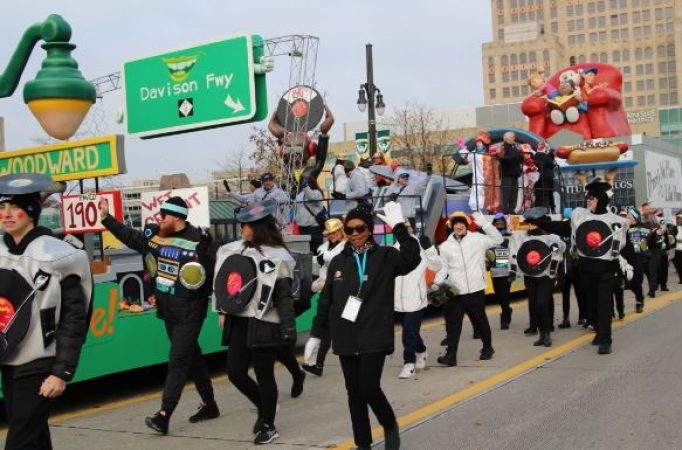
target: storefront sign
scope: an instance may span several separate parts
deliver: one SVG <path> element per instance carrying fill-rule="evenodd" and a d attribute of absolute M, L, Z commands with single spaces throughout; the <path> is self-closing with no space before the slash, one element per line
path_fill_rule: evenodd
<path fill-rule="evenodd" d="M 141 193 L 141 217 L 143 225 L 157 223 L 160 221 L 160 209 L 163 203 L 168 199 L 174 196 L 179 196 L 183 198 L 188 205 L 189 213 L 188 220 L 192 225 L 202 227 L 210 227 L 210 216 L 208 187 L 202 185 L 201 187 Z"/>
<path fill-rule="evenodd" d="M 673 208 L 677 209 L 682 207 L 682 187 L 680 183 L 682 179 L 682 162 L 680 157 L 666 155 L 646 150 L 645 158 L 647 194 L 647 198 L 653 208 Z"/>
<path fill-rule="evenodd" d="M 656 115 L 656 110 L 652 109 L 651 110 L 633 111 L 628 111 L 627 116 L 628 122 L 631 124 L 650 123 L 655 121 Z"/>
<path fill-rule="evenodd" d="M 80 141 L 74 141 L 40 147 L 4 152 L 0 152 L 0 175 L 19 173 L 36 173 L 50 176 L 56 181 L 67 181 L 122 174 L 126 172 L 122 136 L 112 135 Z"/>

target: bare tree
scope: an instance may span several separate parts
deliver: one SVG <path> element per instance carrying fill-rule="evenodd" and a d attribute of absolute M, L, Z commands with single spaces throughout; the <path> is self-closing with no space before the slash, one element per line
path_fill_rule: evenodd
<path fill-rule="evenodd" d="M 427 162 L 431 162 L 438 173 L 446 173 L 451 159 L 443 156 L 449 156 L 456 141 L 456 130 L 448 130 L 448 122 L 444 116 L 435 112 L 432 108 L 417 102 L 407 102 L 403 107 L 395 109 L 392 117 L 388 120 L 395 138 L 392 144 L 394 149 L 403 149 L 405 154 L 400 163 L 419 169 L 424 170 Z"/>
<path fill-rule="evenodd" d="M 249 140 L 255 147 L 249 157 L 255 162 L 257 169 L 261 172 L 265 172 L 280 173 L 285 164 L 282 157 L 279 152 L 279 146 L 277 140 L 265 129 L 257 127 L 253 127 L 253 133 L 249 136 Z"/>
<path fill-rule="evenodd" d="M 253 151 L 242 147 L 238 150 L 234 151 L 229 151 L 225 159 L 222 163 L 218 163 L 218 167 L 220 168 L 220 178 L 227 179 L 228 182 L 232 181 L 232 185 L 237 187 L 238 191 L 242 193 L 243 181 L 247 180 L 253 176 L 254 163 L 253 160 Z M 236 184 L 234 181 L 235 177 L 237 179 Z M 214 171 L 214 179 L 216 174 Z"/>

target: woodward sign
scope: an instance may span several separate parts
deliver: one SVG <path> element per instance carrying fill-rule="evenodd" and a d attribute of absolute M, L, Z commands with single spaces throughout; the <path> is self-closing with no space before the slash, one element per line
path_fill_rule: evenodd
<path fill-rule="evenodd" d="M 122 136 L 112 135 L 80 141 L 74 141 L 34 148 L 5 152 L 0 152 L 0 175 L 19 173 L 36 173 L 50 176 L 56 181 L 66 181 L 122 174 L 126 172 Z"/>

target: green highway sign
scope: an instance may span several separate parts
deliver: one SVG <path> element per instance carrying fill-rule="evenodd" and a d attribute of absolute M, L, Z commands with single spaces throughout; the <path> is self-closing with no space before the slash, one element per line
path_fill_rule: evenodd
<path fill-rule="evenodd" d="M 267 117 L 267 94 L 264 74 L 255 74 L 254 65 L 264 54 L 261 36 L 255 35 L 241 35 L 227 39 L 125 62 L 123 68 L 126 108 L 125 116 L 127 132 L 132 135 L 144 138 L 149 138 L 259 120 Z"/>

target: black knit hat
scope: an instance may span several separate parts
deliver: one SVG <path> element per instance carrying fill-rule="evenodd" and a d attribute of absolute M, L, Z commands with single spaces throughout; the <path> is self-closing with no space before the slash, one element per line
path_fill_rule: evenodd
<path fill-rule="evenodd" d="M 38 225 L 39 218 L 42 210 L 42 201 L 40 193 L 32 193 L 28 194 L 19 194 L 3 196 L 0 196 L 0 203 L 8 202 L 24 210 L 33 221 L 34 225 Z"/>
<path fill-rule="evenodd" d="M 188 205 L 180 196 L 175 196 L 170 198 L 165 202 L 161 205 L 160 211 L 161 213 L 177 217 L 183 220 L 186 220 L 188 215 Z"/>
<path fill-rule="evenodd" d="M 358 206 L 350 210 L 346 216 L 345 223 L 347 223 L 353 219 L 358 219 L 362 221 L 372 230 L 374 226 L 373 216 L 373 212 L 371 207 L 363 204 L 359 204 Z"/>

